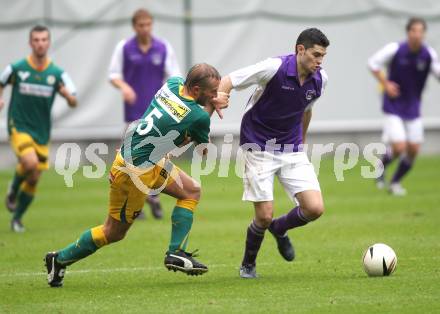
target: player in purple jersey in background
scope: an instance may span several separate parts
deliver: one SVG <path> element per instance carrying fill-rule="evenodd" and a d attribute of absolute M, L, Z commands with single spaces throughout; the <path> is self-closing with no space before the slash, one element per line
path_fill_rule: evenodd
<path fill-rule="evenodd" d="M 373 55 L 368 62 L 369 67 L 376 79 L 380 82 L 384 89 L 383 102 L 383 111 L 385 115 L 385 120 L 383 134 L 383 141 L 391 146 L 388 152 L 383 156 L 382 161 L 384 172 L 377 180 L 377 186 L 382 190 L 385 186 L 385 179 L 384 175 L 386 167 L 395 159 L 399 159 L 399 164 L 391 180 L 389 190 L 391 194 L 399 196 L 405 195 L 406 191 L 400 184 L 401 180 L 411 169 L 423 141 L 423 128 L 420 111 L 421 103 L 421 95 L 430 72 L 440 79 L 440 65 L 437 54 L 434 49 L 425 44 L 424 40 L 427 26 L 425 21 L 420 18 L 411 18 L 406 25 L 407 40 L 403 42 L 393 42 L 387 45 Z M 387 74 L 382 71 L 385 67 Z"/>
<path fill-rule="evenodd" d="M 152 15 L 145 9 L 139 9 L 134 14 L 132 18 L 132 25 L 136 35 L 129 39 L 120 41 L 116 47 L 113 54 L 109 70 L 109 78 L 112 85 L 119 89 L 122 94 L 124 102 L 124 114 L 127 125 L 131 122 L 140 119 L 152 100 L 155 94 L 169 77 L 174 76 L 181 76 L 179 68 L 174 51 L 169 43 L 152 35 L 153 19 Z M 157 219 L 161 219 L 163 215 L 158 196 L 147 196 L 147 200 L 151 208 L 152 215 Z"/>
<path fill-rule="evenodd" d="M 243 200 L 254 202 L 255 218 L 248 227 L 244 255 L 239 274 L 243 278 L 256 278 L 256 258 L 267 228 L 273 234 L 277 242 L 279 252 L 285 260 L 292 261 L 295 256 L 293 247 L 286 231 L 304 225 L 320 217 L 325 210 L 319 184 L 314 169 L 302 147 L 312 114 L 311 110 L 314 103 L 321 95 L 327 82 L 327 76 L 321 66 L 329 41 L 321 31 L 315 28 L 305 29 L 299 36 L 295 46 L 295 54 L 270 58 L 256 64 L 236 71 L 222 78 L 218 92 L 228 93 L 233 89 L 241 90 L 255 84 L 256 88 L 249 101 L 241 123 L 240 142 L 244 151 L 245 167 Z M 273 182 L 276 175 L 292 200 L 298 204 L 286 214 L 273 220 Z M 251 147 L 253 150 L 246 150 L 244 146 Z"/>

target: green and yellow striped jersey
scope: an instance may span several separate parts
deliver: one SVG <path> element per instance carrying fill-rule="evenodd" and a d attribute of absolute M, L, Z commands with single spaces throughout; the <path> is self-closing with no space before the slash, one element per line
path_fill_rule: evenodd
<path fill-rule="evenodd" d="M 8 111 L 8 129 L 9 135 L 13 127 L 20 132 L 28 133 L 39 144 L 44 145 L 48 143 L 50 137 L 51 123 L 51 111 L 56 93 L 60 87 L 60 83 L 64 84 L 70 93 L 75 94 L 75 88 L 67 73 L 53 63 L 49 59 L 45 69 L 38 70 L 32 63 L 29 57 L 7 66 L 0 76 L 0 83 L 3 87 L 8 84 L 12 84 L 12 91 Z"/>

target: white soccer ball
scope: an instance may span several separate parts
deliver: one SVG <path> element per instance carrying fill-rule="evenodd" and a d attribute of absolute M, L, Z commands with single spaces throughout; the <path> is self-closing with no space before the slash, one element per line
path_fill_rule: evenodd
<path fill-rule="evenodd" d="M 387 276 L 391 275 L 394 271 L 396 267 L 397 263 L 397 257 L 393 249 L 387 245 L 380 243 L 376 243 L 368 248 L 365 252 L 363 256 L 363 263 L 365 272 L 370 276 Z"/>

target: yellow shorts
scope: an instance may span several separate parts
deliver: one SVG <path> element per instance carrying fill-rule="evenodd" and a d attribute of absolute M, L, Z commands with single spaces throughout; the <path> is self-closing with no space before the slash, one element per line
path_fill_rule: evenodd
<path fill-rule="evenodd" d="M 35 142 L 33 138 L 29 134 L 22 132 L 18 132 L 14 127 L 11 131 L 10 139 L 10 143 L 17 157 L 20 158 L 25 155 L 32 151 L 36 153 L 39 161 L 38 170 L 45 170 L 49 169 L 49 145 L 41 145 Z"/>
<path fill-rule="evenodd" d="M 133 223 L 134 219 L 139 215 L 144 205 L 147 194 L 153 189 L 157 189 L 168 186 L 173 183 L 180 170 L 177 166 L 173 165 L 168 159 L 163 158 L 154 166 L 148 169 L 141 169 L 125 163 L 120 153 L 118 153 L 113 163 L 109 176 L 110 185 L 109 202 L 109 215 L 116 220 L 126 223 Z"/>

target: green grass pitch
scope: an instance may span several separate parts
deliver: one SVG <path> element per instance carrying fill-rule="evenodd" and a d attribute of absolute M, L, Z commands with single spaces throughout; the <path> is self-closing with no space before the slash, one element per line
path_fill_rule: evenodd
<path fill-rule="evenodd" d="M 154 221 L 149 214 L 146 221 L 137 221 L 124 241 L 104 248 L 88 258 L 68 268 L 63 288 L 53 290 L 47 286 L 42 260 L 46 251 L 59 249 L 73 241 L 86 229 L 102 223 L 107 213 L 107 181 L 105 177 L 101 179 L 88 179 L 76 174 L 73 188 L 65 187 L 63 179 L 52 170 L 45 173 L 39 186 L 37 198 L 23 221 L 28 231 L 24 234 L 13 234 L 9 229 L 9 213 L 4 209 L 0 211 L 0 313 L 81 313 L 85 312 L 122 313 L 228 313 L 232 312 L 269 313 L 440 313 L 440 279 L 440 157 L 423 157 L 418 160 L 414 169 L 404 183 L 410 194 L 398 199 L 376 190 L 372 181 L 360 177 L 360 166 L 346 172 L 344 182 L 335 182 L 332 160 L 324 160 L 321 166 L 320 179 L 326 206 L 326 213 L 317 222 L 290 232 L 297 251 L 297 259 L 291 263 L 286 262 L 278 255 L 274 239 L 267 233 L 259 255 L 257 267 L 259 278 L 255 280 L 243 280 L 238 277 L 238 269 L 243 253 L 245 231 L 253 212 L 251 204 L 241 202 L 242 184 L 238 177 L 218 178 L 216 174 L 203 178 L 202 200 L 196 214 L 190 241 L 190 249 L 200 248 L 200 260 L 210 267 L 209 272 L 201 277 L 189 277 L 181 273 L 168 272 L 162 264 L 170 233 L 170 214 L 174 201 L 168 197 L 162 197 L 166 215 L 164 221 Z M 383 242 L 393 247 L 398 256 L 397 270 L 390 278 L 368 278 L 362 269 L 361 257 L 367 246 L 376 242 Z M 293 206 L 277 183 L 275 200 L 276 216 L 284 213 Z M 0 190 L 4 191 L 12 174 L 12 170 L 0 172 Z"/>

